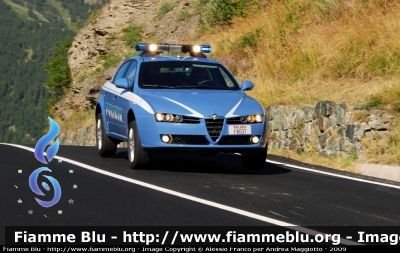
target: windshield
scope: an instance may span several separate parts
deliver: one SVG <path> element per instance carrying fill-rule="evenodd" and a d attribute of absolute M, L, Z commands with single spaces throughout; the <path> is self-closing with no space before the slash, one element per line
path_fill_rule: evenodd
<path fill-rule="evenodd" d="M 240 88 L 237 82 L 227 70 L 221 64 L 203 63 L 201 62 L 164 61 L 160 62 L 145 62 L 141 64 L 139 75 L 139 87 L 144 88 L 187 89 L 207 89 L 230 90 L 239 90 Z"/>

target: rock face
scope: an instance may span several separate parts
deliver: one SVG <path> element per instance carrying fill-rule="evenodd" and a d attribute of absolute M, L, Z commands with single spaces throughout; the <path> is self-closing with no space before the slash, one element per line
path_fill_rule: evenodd
<path fill-rule="evenodd" d="M 377 110 L 371 111 L 357 111 L 356 113 L 363 116 L 354 117 L 347 107 L 346 103 L 337 104 L 332 101 L 319 101 L 313 109 L 313 107 L 305 106 L 298 108 L 287 106 L 275 105 L 267 108 L 269 134 L 268 149 L 290 150 L 299 153 L 305 152 L 318 154 L 322 156 L 336 156 L 349 157 L 355 155 L 358 157 L 362 156 L 364 147 L 361 142 L 362 138 L 367 138 L 378 135 L 383 136 L 387 135 L 394 118 L 393 115 L 386 112 Z"/>
<path fill-rule="evenodd" d="M 94 146 L 96 145 L 95 132 L 95 125 L 84 128 L 81 128 L 74 132 L 61 133 L 59 138 L 61 146 L 62 145 L 83 146 Z"/>
<path fill-rule="evenodd" d="M 128 48 L 122 40 L 122 29 L 130 25 L 142 25 L 143 29 L 142 33 L 144 37 L 152 41 L 175 42 L 183 43 L 196 31 L 198 16 L 194 15 L 183 21 L 178 21 L 177 17 L 181 11 L 185 10 L 190 13 L 193 12 L 195 1 L 191 0 L 181 1 L 175 5 L 172 11 L 166 13 L 164 17 L 159 20 L 155 20 L 156 15 L 160 12 L 162 6 L 162 2 L 158 0 L 111 0 L 107 5 L 103 7 L 98 16 L 93 22 L 81 30 L 75 38 L 69 53 L 69 66 L 74 80 L 84 73 L 91 70 L 95 70 L 98 64 L 99 56 L 117 52 L 120 53 L 125 53 L 134 49 Z"/>
<path fill-rule="evenodd" d="M 110 68 L 104 73 L 101 71 L 103 67 L 101 58 L 105 56 L 118 54 L 128 58 L 135 48 L 129 48 L 122 39 L 123 34 L 122 29 L 130 25 L 140 25 L 143 27 L 141 33 L 143 37 L 143 42 L 169 42 L 188 43 L 191 37 L 197 30 L 199 15 L 194 14 L 194 9 L 196 0 L 190 0 L 178 1 L 173 5 L 173 9 L 165 14 L 161 19 L 154 19 L 160 12 L 163 5 L 168 2 L 156 0 L 110 0 L 100 11 L 96 19 L 81 30 L 76 36 L 68 53 L 68 62 L 73 80 L 72 91 L 53 108 L 53 113 L 64 120 L 71 116 L 74 112 L 85 111 L 96 103 L 101 87 L 106 80 L 110 78 L 119 65 L 119 63 Z M 185 12 L 190 15 L 182 21 L 178 19 L 179 13 Z M 81 78 L 86 75 L 91 77 L 80 82 Z M 97 0 L 87 1 L 94 2 Z"/>

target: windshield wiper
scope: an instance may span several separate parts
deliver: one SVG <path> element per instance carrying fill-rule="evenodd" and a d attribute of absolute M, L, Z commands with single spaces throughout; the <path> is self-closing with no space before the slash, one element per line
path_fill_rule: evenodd
<path fill-rule="evenodd" d="M 219 89 L 221 88 L 213 85 L 200 85 L 195 87 L 197 88 L 195 89 Z"/>
<path fill-rule="evenodd" d="M 193 89 L 191 88 L 196 88 L 197 86 L 190 85 L 187 85 L 183 86 L 179 86 L 176 88 L 182 89 L 186 88 Z"/>
<path fill-rule="evenodd" d="M 173 85 L 156 84 L 142 84 L 142 87 L 149 88 L 169 88 L 174 89 L 177 88 Z"/>

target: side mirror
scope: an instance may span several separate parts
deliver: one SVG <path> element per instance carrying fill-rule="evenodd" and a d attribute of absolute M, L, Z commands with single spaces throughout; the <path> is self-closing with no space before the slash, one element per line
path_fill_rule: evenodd
<path fill-rule="evenodd" d="M 254 84 L 251 81 L 245 80 L 242 82 L 241 89 L 244 91 L 251 90 L 254 88 Z"/>
<path fill-rule="evenodd" d="M 130 87 L 128 79 L 124 78 L 119 78 L 121 79 L 117 79 L 115 82 L 115 86 L 119 88 L 126 89 L 130 88 Z"/>

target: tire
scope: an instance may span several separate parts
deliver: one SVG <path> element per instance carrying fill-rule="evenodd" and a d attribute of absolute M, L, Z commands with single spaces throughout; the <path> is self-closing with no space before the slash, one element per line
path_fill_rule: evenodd
<path fill-rule="evenodd" d="M 131 169 L 142 169 L 146 167 L 146 165 L 148 165 L 150 161 L 150 156 L 147 152 L 143 150 L 138 133 L 137 127 L 135 121 L 131 121 L 129 125 L 128 136 L 128 158 L 130 165 Z"/>
<path fill-rule="evenodd" d="M 207 153 L 203 153 L 200 155 L 207 157 L 214 157 L 218 154 L 214 152 L 209 152 Z"/>
<path fill-rule="evenodd" d="M 111 156 L 115 154 L 117 149 L 117 144 L 111 137 L 107 136 L 102 118 L 102 114 L 98 112 L 96 119 L 96 145 L 98 152 L 100 156 Z"/>
<path fill-rule="evenodd" d="M 265 164 L 265 161 L 267 157 L 266 149 L 263 149 L 263 150 L 257 153 L 245 153 L 241 154 L 242 165 L 243 165 L 246 170 L 262 170 Z"/>

